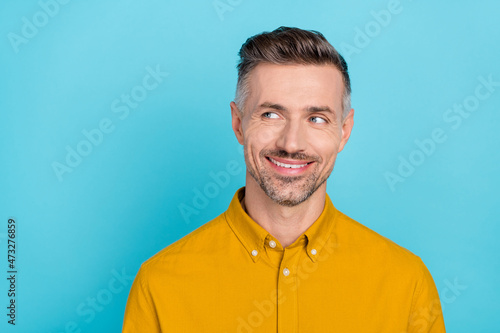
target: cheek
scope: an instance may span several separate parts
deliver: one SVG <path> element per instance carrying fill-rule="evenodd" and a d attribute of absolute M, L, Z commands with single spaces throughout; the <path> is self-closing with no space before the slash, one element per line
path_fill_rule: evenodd
<path fill-rule="evenodd" d="M 338 152 L 340 141 L 340 137 L 337 135 L 332 135 L 332 133 L 324 133 L 324 135 L 318 135 L 310 142 L 313 147 L 315 147 L 315 152 L 323 158 L 324 162 L 328 163 L 335 158 Z"/>
<path fill-rule="evenodd" d="M 279 128 L 276 126 L 271 126 L 261 125 L 259 126 L 255 125 L 253 126 L 249 126 L 244 132 L 244 140 L 246 145 L 249 145 L 257 148 L 261 148 L 273 146 L 278 138 L 279 138 L 280 132 Z"/>
<path fill-rule="evenodd" d="M 337 149 L 332 149 L 331 147 L 327 150 L 323 150 L 322 156 L 327 164 L 328 164 L 335 160 L 337 155 Z"/>

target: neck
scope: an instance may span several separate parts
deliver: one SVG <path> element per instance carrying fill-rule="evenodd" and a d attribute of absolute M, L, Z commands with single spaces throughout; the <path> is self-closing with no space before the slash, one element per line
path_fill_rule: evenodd
<path fill-rule="evenodd" d="M 326 192 L 326 182 L 321 185 L 307 200 L 296 206 L 290 207 L 280 205 L 270 199 L 264 192 L 253 178 L 247 172 L 244 202 L 245 209 L 250 217 L 279 241 L 283 248 L 287 247 L 303 234 L 317 219 L 321 214 L 324 208 Z"/>

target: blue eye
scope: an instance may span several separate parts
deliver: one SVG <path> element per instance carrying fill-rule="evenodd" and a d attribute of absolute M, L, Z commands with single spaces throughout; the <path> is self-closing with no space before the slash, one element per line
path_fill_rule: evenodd
<path fill-rule="evenodd" d="M 326 120 L 322 118 L 318 117 L 311 117 L 310 120 L 314 123 L 326 123 Z"/>
<path fill-rule="evenodd" d="M 279 118 L 279 117 L 276 113 L 272 112 L 264 112 L 262 116 L 266 118 L 275 119 Z"/>

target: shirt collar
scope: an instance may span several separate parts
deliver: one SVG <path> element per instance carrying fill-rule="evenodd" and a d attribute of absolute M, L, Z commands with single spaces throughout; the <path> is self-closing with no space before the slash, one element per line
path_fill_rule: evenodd
<path fill-rule="evenodd" d="M 245 188 L 241 187 L 235 194 L 230 204 L 228 209 L 225 213 L 227 222 L 237 237 L 255 262 L 257 261 L 264 252 L 264 242 L 269 233 L 252 219 L 245 211 L 241 205 L 241 201 L 245 194 Z"/>
<path fill-rule="evenodd" d="M 323 251 L 330 251 L 331 247 L 327 247 L 327 244 L 336 244 L 329 238 L 334 237 L 333 231 L 336 223 L 335 220 L 338 213 L 327 193 L 325 196 L 325 203 L 324 208 L 321 214 L 318 218 L 305 232 L 308 241 L 307 244 L 307 253 L 310 259 L 314 262 L 316 262 L 318 258 Z"/>
<path fill-rule="evenodd" d="M 275 237 L 271 235 L 248 215 L 242 207 L 241 202 L 245 194 L 245 188 L 241 187 L 235 194 L 225 214 L 227 222 L 230 227 L 242 244 L 254 262 L 257 262 L 265 250 L 265 241 Z M 328 194 L 326 194 L 325 205 L 323 211 L 317 220 L 307 229 L 305 233 L 298 238 L 298 242 L 304 235 L 308 241 L 306 246 L 308 257 L 314 262 L 316 262 L 332 234 L 337 210 L 333 205 Z"/>

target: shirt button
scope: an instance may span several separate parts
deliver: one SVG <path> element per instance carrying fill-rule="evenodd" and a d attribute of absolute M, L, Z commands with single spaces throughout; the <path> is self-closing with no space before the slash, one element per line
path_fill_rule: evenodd
<path fill-rule="evenodd" d="M 257 256 L 258 255 L 258 251 L 256 250 L 254 250 L 251 252 L 252 256 Z"/>
<path fill-rule="evenodd" d="M 312 249 L 311 252 L 312 255 L 316 255 L 317 254 L 317 250 L 316 249 Z"/>
<path fill-rule="evenodd" d="M 287 268 L 286 267 L 283 271 L 283 274 L 286 276 L 288 276 L 290 273 L 289 269 Z"/>
<path fill-rule="evenodd" d="M 273 240 L 272 239 L 269 243 L 269 245 L 271 248 L 275 248 L 276 246 L 276 242 Z"/>

